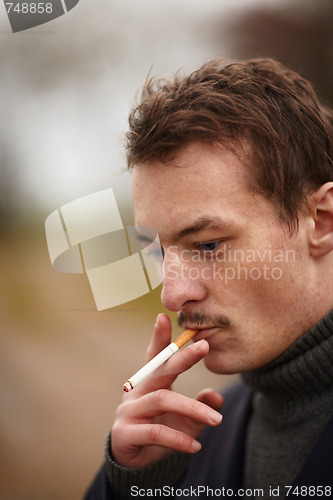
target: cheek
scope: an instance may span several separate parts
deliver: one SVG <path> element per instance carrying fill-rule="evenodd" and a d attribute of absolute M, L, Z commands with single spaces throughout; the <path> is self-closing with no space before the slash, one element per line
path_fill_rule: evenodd
<path fill-rule="evenodd" d="M 302 290 L 299 284 L 298 273 L 293 262 L 281 262 L 270 260 L 255 262 L 238 261 L 233 263 L 229 262 L 224 265 L 216 265 L 215 270 L 212 274 L 213 278 L 210 283 L 210 290 L 215 302 L 220 304 L 224 307 L 237 308 L 239 313 L 241 309 L 251 309 L 251 311 L 267 311 L 271 310 L 276 311 L 288 306 L 289 308 L 293 301 L 297 301 Z"/>

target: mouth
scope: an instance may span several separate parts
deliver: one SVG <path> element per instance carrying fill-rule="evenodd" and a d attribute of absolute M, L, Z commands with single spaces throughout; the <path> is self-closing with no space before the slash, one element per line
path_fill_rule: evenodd
<path fill-rule="evenodd" d="M 206 339 L 215 334 L 219 327 L 214 326 L 212 327 L 206 326 L 208 327 L 202 327 L 198 328 L 198 326 L 193 326 L 185 325 L 185 329 L 190 329 L 197 330 L 197 334 L 192 338 L 193 342 L 200 341 L 198 340 Z"/>
<path fill-rule="evenodd" d="M 178 314 L 178 323 L 182 328 L 196 330 L 199 332 L 193 337 L 193 341 L 195 341 L 208 338 L 215 334 L 218 331 L 225 329 L 229 330 L 232 324 L 228 317 L 223 314 L 209 314 L 197 311 L 179 311 Z"/>

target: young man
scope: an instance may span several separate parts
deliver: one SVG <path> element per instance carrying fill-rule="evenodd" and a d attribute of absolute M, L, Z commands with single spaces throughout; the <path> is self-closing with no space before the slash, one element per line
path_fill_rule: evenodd
<path fill-rule="evenodd" d="M 185 328 L 199 329 L 193 344 L 176 354 L 124 398 L 118 410 L 106 451 L 105 463 L 87 495 L 87 499 L 131 498 L 135 496 L 223 496 L 256 498 L 331 497 L 333 489 L 333 159 L 332 113 L 320 105 L 308 81 L 274 61 L 257 59 L 225 66 L 220 59 L 209 63 L 188 77 L 147 82 L 141 103 L 131 114 L 127 145 L 129 166 L 133 171 L 133 191 L 137 225 L 157 229 L 164 254 L 164 276 L 162 302 L 170 311 L 178 311 L 180 324 Z M 242 373 L 242 381 L 222 396 L 214 390 L 201 391 L 195 401 L 172 391 L 171 385 L 178 375 L 203 358 L 208 370 L 221 374 Z M 171 341 L 171 327 L 168 317 L 163 314 L 158 316 L 148 354 L 151 359 Z"/>

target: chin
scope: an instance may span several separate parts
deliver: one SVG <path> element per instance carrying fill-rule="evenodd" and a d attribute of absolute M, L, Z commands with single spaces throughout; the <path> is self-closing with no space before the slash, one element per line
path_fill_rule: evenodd
<path fill-rule="evenodd" d="M 232 374 L 239 373 L 239 371 L 231 360 L 226 353 L 220 354 L 222 353 L 217 353 L 209 352 L 204 359 L 204 363 L 207 369 L 213 373 L 222 374 Z"/>
<path fill-rule="evenodd" d="M 249 371 L 255 367 L 248 359 L 244 360 L 241 356 L 224 352 L 215 353 L 210 351 L 204 359 L 204 364 L 208 370 L 214 373 L 228 375 L 237 374 Z"/>

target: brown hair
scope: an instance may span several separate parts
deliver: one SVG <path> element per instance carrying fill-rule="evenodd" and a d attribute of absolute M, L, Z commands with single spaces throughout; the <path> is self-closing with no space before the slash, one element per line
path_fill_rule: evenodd
<path fill-rule="evenodd" d="M 129 119 L 130 130 L 127 134 L 127 154 L 129 168 L 157 158 L 165 163 L 178 149 L 190 142 L 199 141 L 211 144 L 218 143 L 228 148 L 234 147 L 246 139 L 252 146 L 251 164 L 254 171 L 250 187 L 255 191 L 262 194 L 276 205 L 282 219 L 288 222 L 290 228 L 297 226 L 299 211 L 305 208 L 308 194 L 324 183 L 333 179 L 333 111 L 321 105 L 310 83 L 298 74 L 272 59 L 256 59 L 225 65 L 222 59 L 217 59 L 203 66 L 197 71 L 185 77 L 177 75 L 173 82 L 163 78 L 149 80 L 144 86 L 140 104 L 131 111 Z"/>

